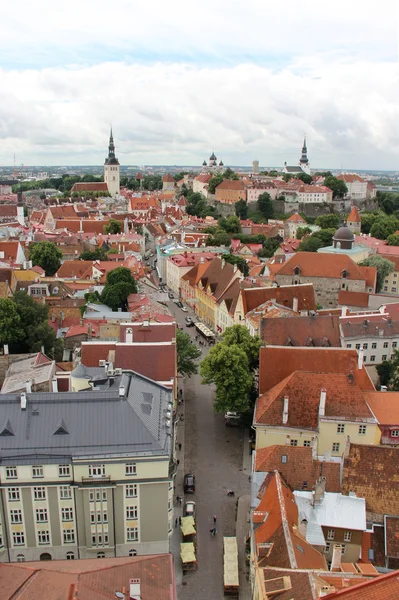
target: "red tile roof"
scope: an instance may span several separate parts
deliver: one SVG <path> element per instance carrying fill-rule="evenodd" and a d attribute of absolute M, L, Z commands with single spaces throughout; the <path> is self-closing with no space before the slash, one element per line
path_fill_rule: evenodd
<path fill-rule="evenodd" d="M 133 345 L 117 344 L 115 351 L 115 360 L 114 367 L 133 370 L 155 381 L 162 381 L 167 382 L 176 376 L 177 363 L 176 348 L 175 344 L 161 343 L 150 343 L 142 344 L 133 342 Z"/>
<path fill-rule="evenodd" d="M 360 177 L 360 176 L 356 174 L 352 174 L 346 173 L 348 174 L 344 174 L 338 175 L 338 177 L 337 178 L 347 183 L 362 182 L 366 182 L 366 180 Z"/>
<path fill-rule="evenodd" d="M 93 261 L 76 260 L 66 260 L 61 266 L 55 275 L 59 278 L 71 278 L 75 277 L 78 279 L 88 278 L 87 277 L 91 278 L 92 272 Z"/>
<path fill-rule="evenodd" d="M 126 329 L 131 328 L 133 332 L 133 340 L 135 343 L 163 342 L 171 341 L 176 338 L 176 323 L 154 323 L 149 320 L 148 325 L 144 325 L 142 322 L 128 323 L 122 323 L 120 326 L 120 341 L 125 342 L 126 340 Z"/>
<path fill-rule="evenodd" d="M 169 173 L 163 177 L 162 181 L 165 182 L 174 182 L 174 179 Z"/>
<path fill-rule="evenodd" d="M 244 315 L 253 310 L 265 302 L 270 300 L 274 300 L 281 305 L 293 308 L 294 297 L 298 299 L 298 310 L 316 310 L 316 304 L 313 284 L 302 284 L 304 285 L 255 288 L 242 289 L 242 294 Z"/>
<path fill-rule="evenodd" d="M 289 319 L 284 317 L 280 318 L 270 319 L 266 317 L 261 319 L 260 326 L 260 338 L 269 345 L 278 346 L 302 346 L 341 347 L 339 324 L 339 316 L 316 316 L 306 316 Z"/>
<path fill-rule="evenodd" d="M 101 192 L 108 192 L 108 186 L 106 182 L 79 182 L 74 184 L 71 190 L 71 193 L 76 192 L 84 191 Z"/>
<path fill-rule="evenodd" d="M 394 571 L 392 572 L 375 578 L 351 587 L 342 589 L 330 594 L 324 596 L 324 600 L 333 600 L 341 598 L 344 600 L 395 600 L 399 597 L 399 571 Z"/>
<path fill-rule="evenodd" d="M 338 304 L 342 306 L 346 306 L 361 307 L 368 308 L 369 304 L 369 299 L 370 293 L 366 292 L 357 292 L 353 291 L 341 290 L 338 295 Z"/>
<path fill-rule="evenodd" d="M 306 223 L 305 219 L 299 214 L 297 213 L 295 213 L 289 217 L 286 221 L 287 222 L 299 223 L 301 224 Z"/>
<path fill-rule="evenodd" d="M 244 183 L 240 180 L 235 180 L 225 179 L 217 186 L 216 190 L 243 190 L 246 188 L 245 187 Z"/>
<path fill-rule="evenodd" d="M 259 392 L 261 394 L 268 390 L 296 371 L 311 371 L 317 373 L 338 373 L 346 375 L 353 373 L 355 383 L 364 391 L 376 391 L 365 368 L 358 369 L 358 356 L 357 351 L 353 349 L 331 348 L 309 348 L 287 347 L 262 347 L 260 351 Z"/>
<path fill-rule="evenodd" d="M 361 219 L 358 208 L 354 205 L 352 208 L 350 213 L 347 219 L 348 222 L 359 223 L 361 222 Z"/>
<path fill-rule="evenodd" d="M 279 270 L 276 274 L 276 278 L 280 275 L 293 275 L 295 268 L 299 268 L 301 277 L 336 278 L 341 279 L 343 270 L 347 272 L 347 279 L 354 280 L 364 280 L 369 279 L 369 269 L 372 269 L 376 278 L 376 267 L 363 267 L 359 266 L 348 256 L 344 254 L 336 254 L 304 252 L 297 252 L 294 256 L 282 264 Z"/>

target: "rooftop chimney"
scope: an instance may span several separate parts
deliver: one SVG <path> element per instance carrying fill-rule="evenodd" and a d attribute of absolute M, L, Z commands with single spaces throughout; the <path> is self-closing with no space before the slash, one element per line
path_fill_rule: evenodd
<path fill-rule="evenodd" d="M 140 579 L 130 579 L 129 585 L 130 583 L 129 596 L 129 600 L 141 600 L 141 590 Z"/>
<path fill-rule="evenodd" d="M 320 503 L 323 497 L 324 497 L 326 484 L 326 478 L 322 476 L 318 478 L 316 482 L 315 487 L 313 494 L 313 506 Z"/>
<path fill-rule="evenodd" d="M 340 570 L 342 554 L 342 545 L 338 544 L 334 544 L 332 556 L 331 566 L 330 570 L 333 571 L 338 571 Z"/>
<path fill-rule="evenodd" d="M 25 383 L 26 393 L 32 393 L 32 382 L 29 380 L 28 379 Z"/>
<path fill-rule="evenodd" d="M 289 399 L 286 395 L 284 398 L 283 415 L 283 423 L 284 425 L 287 424 L 288 420 L 288 415 Z"/>
<path fill-rule="evenodd" d="M 347 312 L 348 308 L 347 306 L 342 306 L 341 311 L 341 317 L 345 317 L 347 316 Z"/>
<path fill-rule="evenodd" d="M 319 416 L 325 416 L 325 412 L 326 396 L 326 389 L 324 388 L 322 388 L 320 393 L 319 412 Z"/>
<path fill-rule="evenodd" d="M 294 297 L 293 300 L 293 310 L 294 312 L 298 312 L 298 297 Z"/>
<path fill-rule="evenodd" d="M 126 343 L 130 343 L 129 344 L 133 343 L 133 332 L 132 328 L 127 328 L 126 331 L 125 339 Z"/>
<path fill-rule="evenodd" d="M 58 391 L 58 383 L 56 378 L 54 377 L 52 380 L 52 391 L 53 393 L 57 393 Z"/>
<path fill-rule="evenodd" d="M 299 530 L 303 537 L 306 539 L 306 537 L 308 521 L 304 512 L 302 511 L 301 511 L 299 516 L 300 520 L 299 525 Z"/>
<path fill-rule="evenodd" d="M 125 386 L 122 384 L 120 384 L 119 387 L 119 397 L 124 397 L 125 395 Z"/>
<path fill-rule="evenodd" d="M 87 330 L 88 340 L 91 340 L 92 338 L 92 325 L 93 324 L 89 323 L 88 324 Z"/>
<path fill-rule="evenodd" d="M 25 392 L 21 392 L 20 399 L 20 406 L 21 410 L 26 410 L 27 403 L 27 399 L 26 394 Z"/>
<path fill-rule="evenodd" d="M 358 352 L 358 369 L 362 369 L 363 368 L 364 356 L 364 351 L 362 347 Z"/>

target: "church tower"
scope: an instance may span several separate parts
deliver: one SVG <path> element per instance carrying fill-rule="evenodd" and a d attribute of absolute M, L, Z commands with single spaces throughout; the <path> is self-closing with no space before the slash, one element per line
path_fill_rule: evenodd
<path fill-rule="evenodd" d="M 20 225 L 23 226 L 25 225 L 24 207 L 23 194 L 22 196 L 21 186 L 19 186 L 19 189 L 17 195 L 17 220 Z"/>
<path fill-rule="evenodd" d="M 105 160 L 104 167 L 104 180 L 108 186 L 108 190 L 112 197 L 117 196 L 120 192 L 120 165 L 118 160 L 115 156 L 115 149 L 112 130 L 111 126 L 109 145 L 109 152 L 108 156 Z"/>
<path fill-rule="evenodd" d="M 310 167 L 309 160 L 307 156 L 307 152 L 306 137 L 304 139 L 302 150 L 301 157 L 299 161 L 299 165 L 305 173 L 310 174 Z"/>

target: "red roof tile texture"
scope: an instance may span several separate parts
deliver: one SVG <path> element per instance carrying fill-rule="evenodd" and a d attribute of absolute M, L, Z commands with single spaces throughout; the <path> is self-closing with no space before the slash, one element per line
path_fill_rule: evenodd
<path fill-rule="evenodd" d="M 368 308 L 369 304 L 369 298 L 370 294 L 367 292 L 357 292 L 342 290 L 338 294 L 338 304 L 341 306 L 351 306 L 355 307 Z"/>
<path fill-rule="evenodd" d="M 244 315 L 253 310 L 265 302 L 273 299 L 279 304 L 293 309 L 294 297 L 298 299 L 298 310 L 316 310 L 316 304 L 313 284 L 305 284 L 298 286 L 286 286 L 274 287 L 252 288 L 242 290 L 242 294 Z"/>
<path fill-rule="evenodd" d="M 339 316 L 304 316 L 291 319 L 282 318 L 270 319 L 266 317 L 261 320 L 260 329 L 260 338 L 269 345 L 280 346 L 298 346 L 341 347 L 339 324 Z"/>
<path fill-rule="evenodd" d="M 344 254 L 330 254 L 306 252 L 298 252 L 281 266 L 276 275 L 293 275 L 295 268 L 299 268 L 300 276 L 305 277 L 332 278 L 341 279 L 343 270 L 347 272 L 347 279 L 364 281 L 370 279 L 370 274 L 365 270 L 372 269 L 376 274 L 376 267 L 363 267 L 359 266 L 348 256 Z"/>
<path fill-rule="evenodd" d="M 324 596 L 324 600 L 333 600 L 342 598 L 344 600 L 396 600 L 399 596 L 399 571 L 394 571 L 392 572 L 378 577 L 359 584 L 349 588 L 345 588 Z"/>

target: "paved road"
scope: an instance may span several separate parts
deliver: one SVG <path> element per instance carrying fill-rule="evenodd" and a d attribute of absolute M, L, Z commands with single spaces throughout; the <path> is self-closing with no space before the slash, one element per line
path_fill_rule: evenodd
<path fill-rule="evenodd" d="M 184 466 L 185 472 L 192 472 L 196 477 L 196 493 L 191 497 L 197 504 L 197 541 L 198 571 L 186 573 L 183 578 L 183 584 L 178 587 L 178 600 L 219 600 L 223 598 L 223 536 L 235 536 L 236 528 L 237 499 L 240 495 L 249 493 L 250 485 L 247 474 L 242 473 L 243 459 L 243 443 L 244 433 L 241 428 L 225 428 L 223 415 L 215 414 L 213 410 L 213 391 L 211 386 L 201 386 L 199 374 L 184 380 L 185 398 L 185 421 Z M 170 310 L 176 317 L 178 323 L 184 323 L 184 318 L 188 313 L 184 313 L 171 302 Z M 217 516 L 217 537 L 210 536 L 210 529 L 213 525 L 213 515 Z M 227 489 L 234 489 L 236 496 L 231 498 L 227 496 Z M 195 337 L 195 328 L 185 328 L 185 331 Z M 203 356 L 207 353 L 208 349 L 204 349 Z"/>

